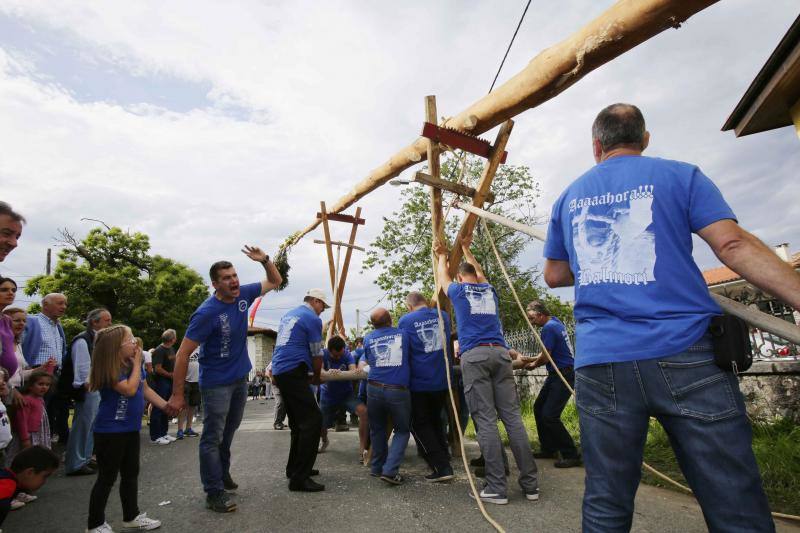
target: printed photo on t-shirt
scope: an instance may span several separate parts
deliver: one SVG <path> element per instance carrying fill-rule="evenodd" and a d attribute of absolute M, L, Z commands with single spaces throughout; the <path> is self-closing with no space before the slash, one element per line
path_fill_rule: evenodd
<path fill-rule="evenodd" d="M 464 285 L 464 293 L 470 305 L 470 313 L 474 315 L 477 314 L 487 314 L 492 315 L 497 313 L 496 305 L 494 297 L 494 293 L 489 286 L 480 287 L 469 285 Z"/>
<path fill-rule="evenodd" d="M 643 185 L 620 193 L 609 193 L 571 201 L 569 205 L 574 246 L 579 267 L 578 278 L 579 286 L 602 283 L 614 283 L 630 285 L 646 284 L 655 280 L 654 273 L 656 258 L 652 208 L 654 194 L 652 185 Z"/>
<path fill-rule="evenodd" d="M 375 354 L 376 362 L 375 367 L 393 367 L 402 365 L 402 334 L 396 335 L 384 336 L 371 340 L 370 350 Z"/>
<path fill-rule="evenodd" d="M 418 337 L 423 344 L 424 353 L 431 353 L 442 349 L 442 339 L 439 326 L 438 318 L 434 318 L 428 320 L 416 322 L 413 324 Z"/>
<path fill-rule="evenodd" d="M 289 342 L 294 327 L 301 317 L 294 315 L 287 315 L 282 318 L 279 327 L 278 334 L 276 340 L 276 347 L 283 346 Z"/>

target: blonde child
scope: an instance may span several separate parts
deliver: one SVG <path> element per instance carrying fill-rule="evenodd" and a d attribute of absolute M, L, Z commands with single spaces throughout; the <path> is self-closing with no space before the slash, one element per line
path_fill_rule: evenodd
<path fill-rule="evenodd" d="M 166 407 L 166 401 L 149 388 L 145 380 L 142 352 L 129 328 L 123 325 L 116 325 L 98 331 L 94 344 L 90 377 L 90 389 L 100 391 L 101 399 L 94 427 L 94 439 L 99 473 L 90 496 L 88 526 L 89 533 L 114 533 L 111 527 L 105 520 L 105 509 L 109 495 L 119 473 L 120 476 L 120 494 L 123 510 L 123 530 L 151 530 L 160 527 L 161 522 L 147 517 L 145 513 L 140 513 L 138 506 L 138 483 L 140 444 L 140 432 L 145 399 L 162 410 Z"/>

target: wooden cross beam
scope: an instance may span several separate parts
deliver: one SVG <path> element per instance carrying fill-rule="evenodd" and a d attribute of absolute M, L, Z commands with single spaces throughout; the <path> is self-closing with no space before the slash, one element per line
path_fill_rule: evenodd
<path fill-rule="evenodd" d="M 345 215 L 335 215 L 327 213 L 325 202 L 320 202 L 321 211 L 317 215 L 322 220 L 324 240 L 317 240 L 313 242 L 325 245 L 329 268 L 331 288 L 334 299 L 333 306 L 333 315 L 326 335 L 329 339 L 337 329 L 342 336 L 346 335 L 341 307 L 341 303 L 353 250 L 365 251 L 364 248 L 354 244 L 358 226 L 365 224 L 365 220 L 361 218 L 361 207 L 357 208 L 355 216 Z M 328 221 L 330 220 L 348 222 L 352 224 L 349 242 L 332 241 Z M 341 247 L 346 247 L 345 261 L 341 272 L 339 272 L 339 255 Z M 335 263 L 333 256 L 333 246 L 337 246 L 337 255 Z"/>
<path fill-rule="evenodd" d="M 473 198 L 477 193 L 476 189 L 460 183 L 454 182 L 439 178 L 436 178 L 429 174 L 419 171 L 414 174 L 413 181 L 451 192 L 465 197 Z M 489 192 L 486 197 L 486 201 L 493 202 L 495 198 L 495 193 Z"/>

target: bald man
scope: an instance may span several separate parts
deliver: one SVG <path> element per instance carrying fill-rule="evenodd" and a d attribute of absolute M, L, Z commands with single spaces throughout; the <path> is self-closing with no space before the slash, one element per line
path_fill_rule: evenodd
<path fill-rule="evenodd" d="M 63 328 L 60 321 L 67 308 L 67 297 L 60 293 L 49 293 L 41 300 L 42 312 L 28 318 L 23 335 L 23 354 L 31 367 L 38 367 L 46 364 L 52 359 L 55 363 L 54 379 L 59 380 L 62 360 L 66 354 L 68 346 Z M 52 387 L 45 398 L 47 411 L 51 429 L 58 437 L 60 442 L 65 445 L 67 441 L 69 432 L 68 425 L 68 405 L 60 395 L 56 393 L 55 387 Z"/>
<path fill-rule="evenodd" d="M 374 329 L 364 337 L 364 356 L 369 369 L 369 375 L 367 383 L 368 415 L 372 448 L 371 475 L 393 485 L 403 484 L 403 479 L 399 472 L 410 435 L 410 422 L 411 414 L 409 338 L 401 329 L 392 327 L 392 317 L 385 308 L 376 308 L 369 317 Z M 394 435 L 389 446 L 387 432 L 389 416 L 393 423 Z"/>

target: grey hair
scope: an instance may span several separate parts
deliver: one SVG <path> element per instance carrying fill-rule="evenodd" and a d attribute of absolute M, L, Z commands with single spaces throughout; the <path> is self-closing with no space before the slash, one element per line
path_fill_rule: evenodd
<path fill-rule="evenodd" d="M 86 322 L 86 326 L 91 326 L 98 321 L 101 317 L 103 313 L 110 313 L 107 308 L 102 307 L 91 310 L 87 315 Z"/>
<path fill-rule="evenodd" d="M 645 121 L 642 112 L 635 105 L 623 103 L 615 103 L 603 109 L 597 116 L 592 126 L 592 138 L 598 140 L 604 152 L 620 145 L 634 145 L 644 149 Z"/>
<path fill-rule="evenodd" d="M 421 293 L 417 291 L 412 291 L 407 294 L 405 301 L 407 305 L 411 307 L 416 307 L 423 304 L 428 306 L 428 301 L 425 296 Z"/>
<path fill-rule="evenodd" d="M 162 342 L 169 342 L 176 339 L 177 338 L 177 334 L 175 330 L 173 329 L 167 329 L 162 333 L 161 338 Z"/>
<path fill-rule="evenodd" d="M 53 297 L 60 296 L 65 298 L 66 300 L 67 296 L 62 293 L 49 293 L 42 298 L 42 304 L 48 303 Z"/>

